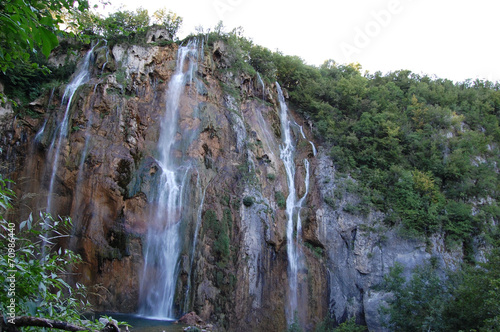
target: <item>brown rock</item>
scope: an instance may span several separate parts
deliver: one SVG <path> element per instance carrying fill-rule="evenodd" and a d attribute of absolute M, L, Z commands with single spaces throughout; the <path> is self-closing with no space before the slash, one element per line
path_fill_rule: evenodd
<path fill-rule="evenodd" d="M 189 325 L 205 325 L 205 323 L 194 311 L 189 313 L 188 313 L 181 317 L 177 322 Z"/>

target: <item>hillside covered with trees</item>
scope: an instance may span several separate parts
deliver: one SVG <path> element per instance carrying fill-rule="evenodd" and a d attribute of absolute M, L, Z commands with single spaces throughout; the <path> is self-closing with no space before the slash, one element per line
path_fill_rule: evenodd
<path fill-rule="evenodd" d="M 75 51 L 82 45 L 103 40 L 110 46 L 119 43 L 141 44 L 152 25 L 164 27 L 173 39 L 159 42 L 155 45 L 185 44 L 188 39 L 200 38 L 208 49 L 221 40 L 227 47 L 227 61 L 220 71 L 261 77 L 266 84 L 278 82 L 287 93 L 290 108 L 307 123 L 316 143 L 325 148 L 343 182 L 323 200 L 334 209 L 345 192 L 357 195 L 360 202 L 342 208 L 351 215 L 366 216 L 376 210 L 384 215 L 383 225 L 399 229 L 401 236 L 428 241 L 434 234 L 443 234 L 447 247 L 463 251 L 463 268 L 442 275 L 430 264 L 416 269 L 408 281 L 396 265 L 386 277 L 383 287 L 394 294 L 393 301 L 382 309 L 388 316 L 387 325 L 390 330 L 405 331 L 427 330 L 438 331 L 477 330 L 484 331 L 499 331 L 500 321 L 499 221 L 500 103 L 500 83 L 479 80 L 459 82 L 417 74 L 404 70 L 387 73 L 364 73 L 360 64 L 341 64 L 329 59 L 320 67 L 308 65 L 299 57 L 282 54 L 254 44 L 239 28 L 227 33 L 222 23 L 206 31 L 201 27 L 197 33 L 179 41 L 176 36 L 183 19 L 166 10 L 157 11 L 150 17 L 146 10 L 120 11 L 104 18 L 88 10 L 88 3 L 80 0 L 78 9 L 71 1 L 30 1 L 8 0 L 0 3 L 0 81 L 4 86 L 3 103 L 12 103 L 17 117 L 37 117 L 27 105 L 49 89 L 68 80 L 77 66 L 73 62 L 56 68 L 47 61 L 48 54 Z M 21 279 L 26 292 L 21 314 L 78 321 L 76 311 L 87 309 L 87 302 L 74 300 L 69 287 L 55 276 L 80 258 L 69 253 L 51 256 L 45 279 Z M 8 261 L 8 211 L 12 194 L 5 179 L 6 173 L 0 179 L 2 235 L 0 264 L 6 268 Z M 39 247 L 27 247 L 30 251 L 17 256 L 19 269 L 36 275 L 41 268 L 30 260 L 41 255 Z M 317 326 L 317 331 L 358 331 L 364 329 L 352 323 L 340 326 L 331 320 Z M 238 100 L 242 96 L 235 81 L 221 83 L 223 90 Z M 7 275 L 2 271 L 2 315 L 7 317 Z M 60 31 L 57 24 L 72 21 L 67 32 Z M 48 310 L 32 310 L 36 300 Z M 32 230 L 31 237 L 43 236 L 40 230 Z M 53 219 L 42 215 L 42 224 Z M 71 298 L 66 302 L 60 298 L 64 293 Z M 44 296 L 32 298 L 38 289 Z"/>

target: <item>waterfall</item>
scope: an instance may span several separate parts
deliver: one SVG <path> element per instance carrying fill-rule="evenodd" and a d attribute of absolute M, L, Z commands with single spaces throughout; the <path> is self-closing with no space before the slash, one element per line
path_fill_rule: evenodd
<path fill-rule="evenodd" d="M 107 48 L 107 42 L 108 44 L 107 40 L 104 40 L 105 44 L 103 47 L 106 47 L 106 54 L 105 56 L 106 60 L 102 66 L 101 69 L 101 75 L 102 75 L 107 64 L 109 60 L 109 52 L 110 50 L 108 46 Z"/>
<path fill-rule="evenodd" d="M 82 197 L 82 183 L 84 180 L 84 171 L 85 161 L 87 157 L 89 150 L 90 143 L 92 138 L 91 131 L 94 119 L 93 118 L 93 114 L 91 111 L 86 122 L 85 129 L 83 134 L 84 140 L 84 144 L 78 164 L 78 169 L 76 178 L 75 191 L 73 202 L 73 209 L 80 209 L 80 201 Z M 95 83 L 93 91 L 93 97 L 91 103 L 90 110 L 93 107 L 98 83 Z M 73 237 L 70 242 L 70 247 L 74 249 L 75 242 L 77 241 L 76 237 Z M 80 215 L 76 215 L 73 220 L 74 221 L 78 220 L 82 217 Z M 73 225 L 73 232 L 75 232 L 75 229 Z"/>
<path fill-rule="evenodd" d="M 157 162 L 161 170 L 158 183 L 156 196 L 153 203 L 154 209 L 144 244 L 144 266 L 140 286 L 141 300 L 139 313 L 151 317 L 172 319 L 175 315 L 174 300 L 179 269 L 179 258 L 182 244 L 180 231 L 181 225 L 184 195 L 191 166 L 175 157 L 176 148 L 177 140 L 180 99 L 186 85 L 193 79 L 198 57 L 198 46 L 196 41 L 190 41 L 187 46 L 179 47 L 175 72 L 168 85 L 166 105 L 166 110 L 161 125 L 161 130 L 158 145 L 159 158 Z M 185 63 L 190 58 L 188 69 L 184 71 Z"/>
<path fill-rule="evenodd" d="M 187 285 L 183 310 L 183 312 L 187 312 L 188 310 L 190 290 L 191 290 L 191 280 L 193 272 L 193 266 L 194 260 L 197 244 L 198 239 L 198 235 L 202 220 L 202 216 L 203 208 L 207 186 L 203 190 L 200 181 L 200 177 L 198 173 L 197 182 L 197 187 L 199 190 L 199 194 L 201 197 L 200 204 L 197 211 L 195 230 L 194 230 L 192 247 L 190 255 L 190 264 Z"/>
<path fill-rule="evenodd" d="M 302 126 L 297 124 L 298 123 L 294 123 L 299 127 L 302 137 L 304 138 L 302 139 L 306 139 L 305 132 L 304 134 L 303 128 Z"/>
<path fill-rule="evenodd" d="M 295 121 L 295 125 L 299 127 L 301 135 L 302 135 L 303 139 L 306 139 L 306 135 L 305 134 L 302 126 L 297 124 Z M 311 146 L 313 151 L 313 156 L 316 156 L 317 152 L 316 148 L 313 142 L 311 141 L 308 142 L 312 145 Z"/>
<path fill-rule="evenodd" d="M 85 140 L 84 147 L 82 151 L 78 167 L 78 169 L 77 182 L 76 180 L 77 185 L 80 184 L 83 179 L 83 169 L 85 161 L 89 148 L 89 143 L 91 139 L 91 134 L 90 132 L 92 128 L 93 122 L 93 113 L 91 112 L 87 120 L 85 128 L 84 136 Z M 93 95 L 95 96 L 98 84 L 94 85 Z"/>
<path fill-rule="evenodd" d="M 306 177 L 305 181 L 306 191 L 302 198 L 298 199 L 295 187 L 295 172 L 296 172 L 294 160 L 295 148 L 290 127 L 290 122 L 288 118 L 288 111 L 282 91 L 278 83 L 276 83 L 280 105 L 280 116 L 282 131 L 282 138 L 283 142 L 280 148 L 280 156 L 284 164 L 287 176 L 289 194 L 286 200 L 287 228 L 286 234 L 287 238 L 288 271 L 289 291 L 287 318 L 289 324 L 293 322 L 295 314 L 298 308 L 298 272 L 301 265 L 301 261 L 302 253 L 299 244 L 301 231 L 300 210 L 302 204 L 305 199 L 309 189 L 309 162 L 304 159 L 304 165 L 306 169 Z"/>
<path fill-rule="evenodd" d="M 35 136 L 34 141 L 38 143 L 39 143 L 41 138 L 44 133 L 46 127 L 47 121 L 48 123 L 48 118 L 46 118 L 41 128 L 37 133 Z M 47 109 L 52 103 L 55 88 L 52 88 L 48 101 L 47 105 Z"/>
<path fill-rule="evenodd" d="M 263 81 L 259 73 L 257 71 L 257 77 L 262 88 L 262 99 L 265 100 L 265 86 Z"/>
<path fill-rule="evenodd" d="M 47 211 L 52 213 L 52 202 L 55 180 L 58 168 L 59 160 L 61 151 L 60 150 L 63 144 L 63 140 L 68 134 L 69 120 L 70 116 L 69 113 L 73 96 L 80 86 L 86 83 L 90 78 L 90 71 L 89 69 L 95 45 L 88 51 L 71 82 L 66 87 L 62 100 L 61 105 L 66 105 L 64 116 L 61 122 L 58 126 L 52 140 L 49 150 L 49 156 L 52 156 L 52 163 L 47 202 Z"/>
<path fill-rule="evenodd" d="M 302 224 L 300 214 L 300 210 L 302 206 L 302 205 L 306 198 L 309 192 L 309 180 L 310 176 L 309 172 L 309 167 L 310 165 L 308 160 L 304 158 L 304 166 L 306 171 L 305 182 L 305 192 L 304 194 L 297 204 L 298 209 L 299 209 L 297 213 L 297 237 L 299 237 L 302 233 Z"/>
<path fill-rule="evenodd" d="M 317 150 L 313 142 L 311 141 L 308 142 L 311 144 L 313 152 L 313 156 L 316 156 L 317 154 Z"/>

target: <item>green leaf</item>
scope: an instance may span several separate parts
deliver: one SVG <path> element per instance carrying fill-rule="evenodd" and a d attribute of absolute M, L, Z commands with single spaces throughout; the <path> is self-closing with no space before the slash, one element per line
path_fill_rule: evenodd
<path fill-rule="evenodd" d="M 32 214 L 31 212 L 27 220 L 24 221 L 20 223 L 19 227 L 19 231 L 21 231 L 26 225 L 28 230 L 32 229 L 31 228 L 32 218 Z"/>
<path fill-rule="evenodd" d="M 47 29 L 43 27 L 40 28 L 40 33 L 42 37 L 42 52 L 47 58 L 52 50 L 52 49 L 58 45 L 58 41 L 56 35 Z"/>
<path fill-rule="evenodd" d="M 38 307 L 36 303 L 32 301 L 30 301 L 26 303 L 28 313 L 30 316 L 34 316 L 36 315 L 37 307 Z"/>
<path fill-rule="evenodd" d="M 53 21 L 52 17 L 47 16 L 40 18 L 40 23 L 43 25 L 51 26 L 53 25 Z"/>

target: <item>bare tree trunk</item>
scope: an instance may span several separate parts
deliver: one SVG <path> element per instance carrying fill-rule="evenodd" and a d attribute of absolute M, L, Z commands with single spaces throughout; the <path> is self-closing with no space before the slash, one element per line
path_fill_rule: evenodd
<path fill-rule="evenodd" d="M 18 332 L 20 327 L 30 326 L 51 328 L 63 330 L 68 331 L 90 331 L 90 329 L 69 323 L 44 318 L 25 316 L 19 316 L 12 319 L 15 324 L 5 323 L 4 318 L 0 315 L 0 332 Z M 120 332 L 120 330 L 116 324 L 112 322 L 108 322 L 101 332 Z"/>

